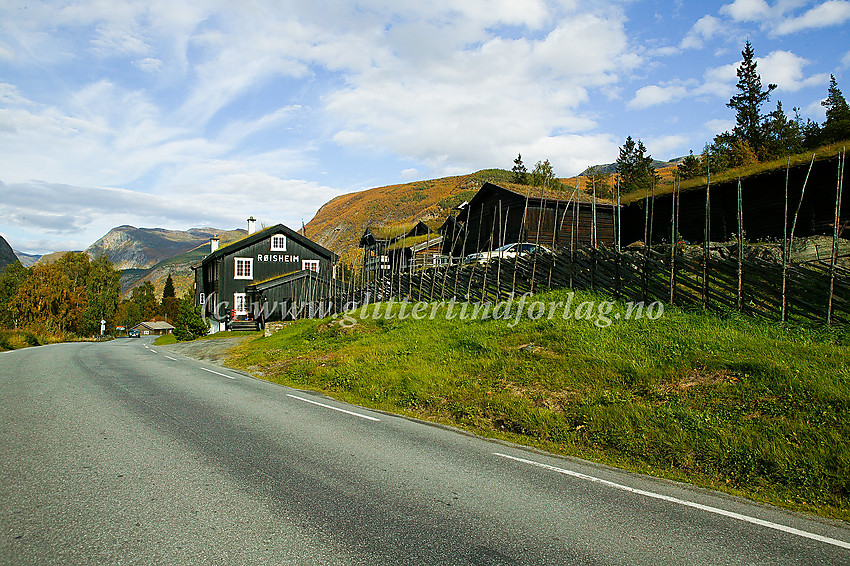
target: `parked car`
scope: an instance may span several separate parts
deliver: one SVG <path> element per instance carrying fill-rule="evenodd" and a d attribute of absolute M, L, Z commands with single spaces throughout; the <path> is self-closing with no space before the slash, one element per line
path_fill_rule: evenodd
<path fill-rule="evenodd" d="M 128 337 L 131 338 L 139 338 L 140 336 L 140 331 L 137 329 L 132 329 L 128 330 Z"/>
<path fill-rule="evenodd" d="M 548 247 L 538 244 L 523 242 L 507 244 L 494 250 L 470 254 L 464 258 L 463 264 L 480 263 L 485 263 L 493 259 L 498 258 L 508 259 L 526 255 L 537 252 L 542 253 L 554 253 Z"/>

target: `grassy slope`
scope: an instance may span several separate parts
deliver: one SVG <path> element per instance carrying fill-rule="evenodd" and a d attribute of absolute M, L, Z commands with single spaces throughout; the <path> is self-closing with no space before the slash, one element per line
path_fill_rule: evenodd
<path fill-rule="evenodd" d="M 323 391 L 350 402 L 459 426 L 483 435 L 497 437 L 748 496 L 755 499 L 846 520 L 850 518 L 850 360 L 846 334 L 787 327 L 748 319 L 725 318 L 670 309 L 659 320 L 619 321 L 602 329 L 585 320 L 524 321 L 511 330 L 506 321 L 388 320 L 365 320 L 349 330 L 327 321 L 300 321 L 269 338 L 258 338 L 238 348 L 232 364 L 270 380 L 293 386 Z M 561 291 L 542 296 L 541 300 L 563 300 L 567 292 Z M 599 302 L 600 297 L 576 294 Z"/>

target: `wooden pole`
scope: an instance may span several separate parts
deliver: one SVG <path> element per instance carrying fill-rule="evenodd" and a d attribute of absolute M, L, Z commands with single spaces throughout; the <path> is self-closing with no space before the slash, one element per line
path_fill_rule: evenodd
<path fill-rule="evenodd" d="M 842 154 L 839 155 L 838 165 L 835 212 L 834 218 L 832 251 L 830 265 L 830 282 L 827 315 L 827 324 L 832 324 L 832 319 L 835 277 L 835 269 L 838 253 L 838 243 L 840 220 L 840 213 L 842 198 L 843 172 L 846 152 L 846 148 L 842 148 Z"/>
<path fill-rule="evenodd" d="M 481 206 L 481 210 L 478 223 L 478 227 L 476 241 L 476 254 L 480 249 L 480 237 L 481 225 L 483 222 L 483 215 L 484 205 L 482 200 Z M 472 282 L 477 262 L 472 264 L 472 268 L 470 274 L 470 278 L 467 287 L 467 291 L 466 295 L 467 301 L 471 298 L 471 290 Z"/>
<path fill-rule="evenodd" d="M 470 216 L 470 212 L 471 210 L 469 206 L 467 206 L 467 220 L 464 226 L 464 237 L 462 247 L 461 259 L 456 270 L 455 277 L 453 293 L 456 298 L 457 294 L 457 290 L 459 275 L 461 270 L 463 266 L 463 261 L 465 256 L 467 241 Z"/>
<path fill-rule="evenodd" d="M 788 215 L 790 164 L 790 157 L 788 157 L 786 167 L 785 196 L 784 210 L 783 233 L 782 262 L 781 300 L 781 321 L 785 323 L 787 316 L 787 268 L 789 251 L 788 232 Z"/>
<path fill-rule="evenodd" d="M 621 243 L 622 221 L 621 217 L 620 186 L 620 176 L 617 174 L 616 187 L 616 217 L 615 227 L 616 249 L 618 253 L 621 251 Z"/>
<path fill-rule="evenodd" d="M 788 253 L 790 259 L 790 253 L 793 246 L 793 240 L 797 221 L 804 197 L 807 184 L 813 165 L 815 157 L 815 152 L 813 154 L 807 174 L 805 178 L 800 197 L 793 219 L 788 241 Z"/>
<path fill-rule="evenodd" d="M 675 272 L 677 241 L 677 188 L 680 182 L 680 177 L 677 169 L 674 182 L 671 209 L 671 230 L 670 269 L 670 277 L 669 300 L 670 304 L 674 304 L 675 292 Z"/>
<path fill-rule="evenodd" d="M 489 249 L 491 261 L 488 261 L 485 267 L 480 297 L 481 302 L 484 302 L 485 295 L 487 291 L 487 278 L 493 255 L 492 253 L 493 249 L 493 242 L 497 216 L 496 211 L 496 206 L 493 209 L 493 219 L 491 225 L 491 230 L 489 240 Z M 501 257 L 497 257 L 496 261 L 501 263 Z"/>
<path fill-rule="evenodd" d="M 522 221 L 519 228 L 518 238 L 517 241 L 521 242 L 525 240 L 523 232 L 525 229 L 525 224 L 527 216 L 528 205 L 530 197 L 531 185 L 529 185 L 526 193 Z M 515 257 L 513 263 L 513 268 L 512 287 L 511 296 L 515 296 L 516 284 L 516 276 L 518 264 L 518 257 Z"/>
<path fill-rule="evenodd" d="M 709 244 L 711 236 L 710 221 L 710 160 L 707 166 L 707 178 L 705 203 L 704 222 L 703 257 L 703 304 L 704 308 L 708 308 L 709 304 L 709 283 L 708 279 L 709 269 Z"/>
<path fill-rule="evenodd" d="M 538 209 L 538 213 L 537 226 L 535 238 L 535 251 L 533 252 L 532 265 L 532 269 L 530 285 L 530 290 L 532 294 L 534 292 L 534 288 L 536 276 L 536 268 L 537 258 L 539 254 L 537 248 L 539 245 L 542 217 L 545 210 L 545 192 L 548 183 L 548 179 L 544 179 L 541 188 L 541 194 Z"/>
<path fill-rule="evenodd" d="M 592 182 L 591 223 L 591 247 L 590 251 L 591 255 L 591 290 L 595 289 L 596 270 L 598 258 L 597 257 L 597 218 L 595 177 L 593 177 Z"/>
<path fill-rule="evenodd" d="M 498 248 L 502 248 L 505 244 L 505 232 L 509 211 L 509 207 L 506 209 L 504 224 L 502 220 L 502 202 L 500 198 L 498 202 L 499 224 L 500 229 L 498 241 Z M 496 301 L 501 301 L 501 272 L 502 262 L 500 258 L 497 267 Z"/>
<path fill-rule="evenodd" d="M 738 246 L 737 285 L 737 306 L 738 310 L 742 310 L 743 302 L 742 290 L 743 284 L 743 223 L 742 200 L 742 189 L 741 180 L 739 176 L 737 188 L 737 212 L 738 234 Z"/>

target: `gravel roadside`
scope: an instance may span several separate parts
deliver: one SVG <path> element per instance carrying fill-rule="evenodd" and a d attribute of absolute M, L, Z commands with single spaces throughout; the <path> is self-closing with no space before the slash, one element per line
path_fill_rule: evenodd
<path fill-rule="evenodd" d="M 215 338 L 176 343 L 167 345 L 161 347 L 183 356 L 206 361 L 222 366 L 229 354 L 230 350 L 250 339 L 254 338 L 254 335 L 242 337 Z"/>

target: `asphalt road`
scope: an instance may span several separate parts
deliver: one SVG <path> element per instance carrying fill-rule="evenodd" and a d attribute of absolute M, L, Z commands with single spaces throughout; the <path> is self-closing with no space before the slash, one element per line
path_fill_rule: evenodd
<path fill-rule="evenodd" d="M 146 339 L 126 339 L 105 343 L 44 346 L 0 354 L 0 564 L 405 564 L 850 564 L 850 529 L 847 524 L 812 519 L 716 493 L 472 437 L 456 431 L 354 407 L 312 394 L 285 388 L 151 346 Z"/>

